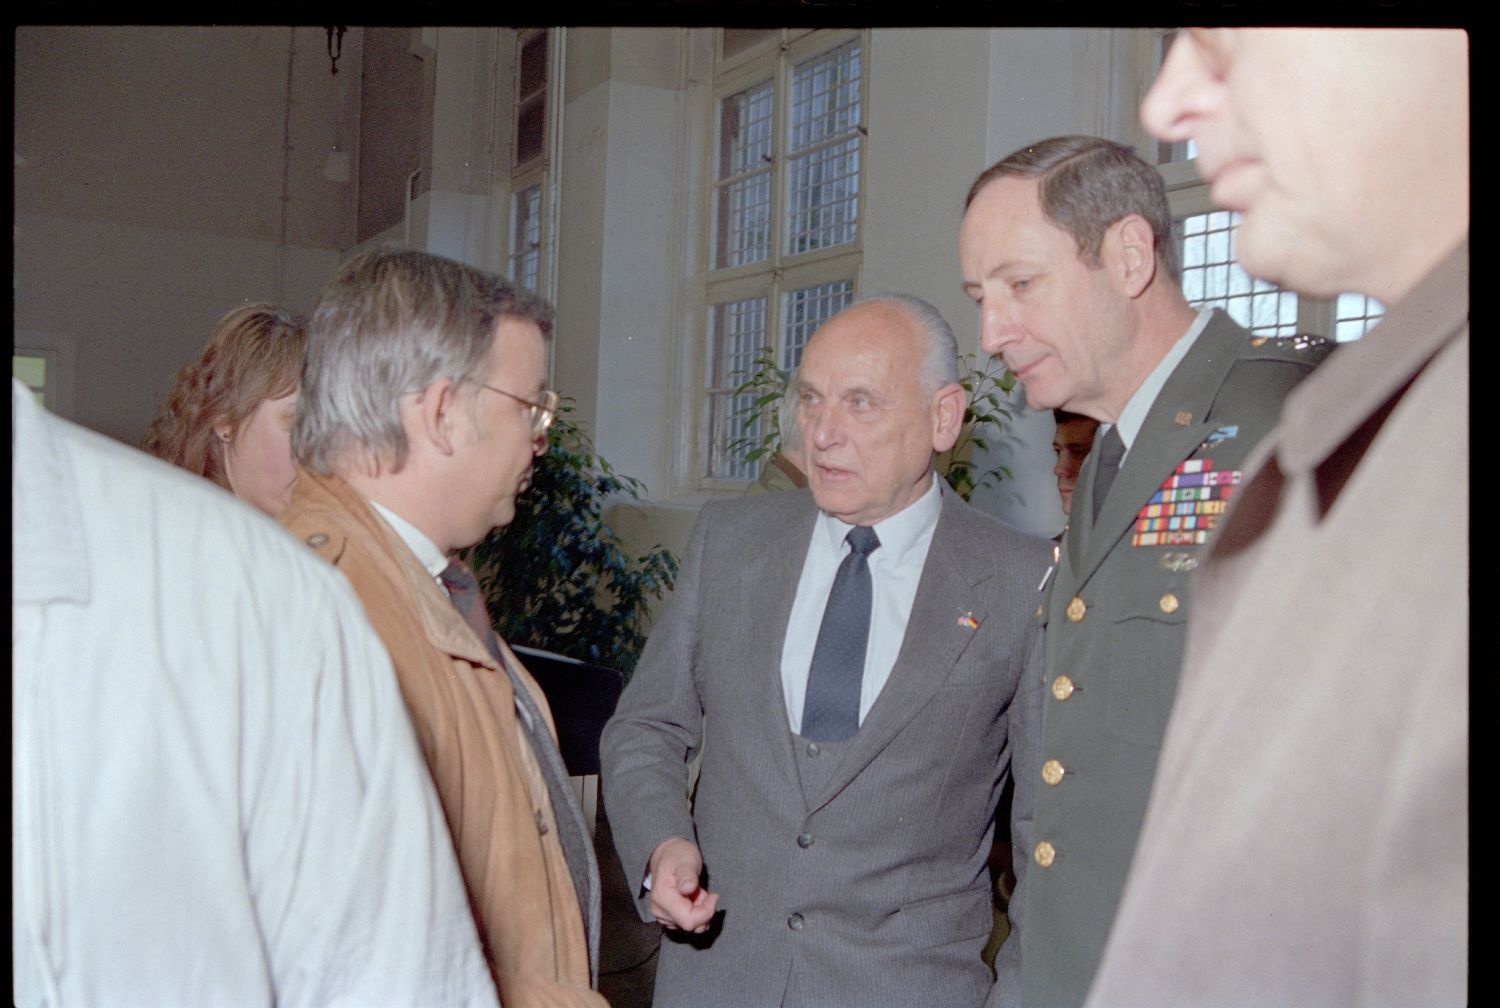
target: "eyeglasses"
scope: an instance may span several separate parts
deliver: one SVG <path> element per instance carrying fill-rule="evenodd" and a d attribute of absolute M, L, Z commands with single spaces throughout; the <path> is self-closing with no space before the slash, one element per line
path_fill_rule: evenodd
<path fill-rule="evenodd" d="M 530 407 L 530 420 L 532 437 L 538 437 L 547 432 L 556 416 L 560 395 L 554 390 L 544 390 L 541 395 L 541 402 L 533 401 L 476 380 L 476 384 Z"/>

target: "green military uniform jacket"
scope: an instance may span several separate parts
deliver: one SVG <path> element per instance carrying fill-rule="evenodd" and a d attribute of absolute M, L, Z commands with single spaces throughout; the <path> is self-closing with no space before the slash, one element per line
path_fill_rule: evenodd
<path fill-rule="evenodd" d="M 1189 582 L 1206 538 L 1232 497 L 1245 457 L 1277 421 L 1284 396 L 1325 357 L 1332 344 L 1317 337 L 1256 338 L 1218 310 L 1165 383 L 1142 424 L 1094 523 L 1090 519 L 1098 452 L 1086 459 L 1075 494 L 1073 514 L 1040 610 L 1046 625 L 1046 669 L 1039 698 L 1027 707 L 1040 722 L 1039 784 L 1035 793 L 1033 853 L 1022 950 L 1022 1003 L 1029 1008 L 1074 1008 L 1084 1002 L 1118 904 L 1146 805 L 1179 673 L 1191 600 Z"/>

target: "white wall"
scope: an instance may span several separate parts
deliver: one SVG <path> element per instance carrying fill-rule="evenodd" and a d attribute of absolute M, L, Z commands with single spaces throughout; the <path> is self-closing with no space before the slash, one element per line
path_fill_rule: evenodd
<path fill-rule="evenodd" d="M 577 399 L 578 419 L 594 438 L 597 449 L 617 470 L 643 480 L 654 497 L 671 494 L 675 446 L 681 418 L 674 374 L 683 314 L 691 308 L 681 297 L 682 243 L 696 226 L 697 215 L 684 205 L 684 177 L 698 153 L 687 148 L 686 103 L 681 62 L 686 33 L 678 29 L 571 29 L 567 54 L 568 94 L 563 112 L 555 375 L 558 388 Z"/>
<path fill-rule="evenodd" d="M 273 300 L 305 312 L 353 236 L 354 188 L 323 176 L 324 161 L 336 141 L 349 142 L 350 82 L 360 79 L 360 35 L 346 34 L 339 78 L 332 77 L 321 28 L 108 27 L 21 27 L 15 32 L 14 239 L 14 326 L 29 344 L 65 348 L 73 363 L 60 404 L 79 422 L 131 444 L 138 442 L 178 369 L 200 353 L 217 318 L 248 300 Z"/>

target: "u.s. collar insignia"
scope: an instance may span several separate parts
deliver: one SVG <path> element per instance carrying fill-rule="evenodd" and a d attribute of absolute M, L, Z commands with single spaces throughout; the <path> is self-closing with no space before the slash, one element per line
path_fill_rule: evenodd
<path fill-rule="evenodd" d="M 1198 557 L 1192 553 L 1173 551 L 1162 554 L 1159 560 L 1159 565 L 1163 570 L 1175 573 L 1190 572 L 1198 566 Z"/>

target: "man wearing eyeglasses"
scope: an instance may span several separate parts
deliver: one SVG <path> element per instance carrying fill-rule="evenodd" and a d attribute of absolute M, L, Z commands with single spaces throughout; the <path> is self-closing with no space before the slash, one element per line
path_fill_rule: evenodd
<path fill-rule="evenodd" d="M 596 992 L 599 915 L 598 873 L 588 832 L 568 787 L 546 701 L 532 678 L 491 628 L 471 572 L 451 555 L 511 521 L 556 410 L 557 394 L 544 388 L 553 309 L 547 302 L 490 275 L 427 253 L 382 248 L 348 261 L 323 290 L 308 328 L 308 352 L 292 445 L 299 467 L 291 503 L 278 520 L 348 576 L 392 658 L 400 687 L 441 800 L 485 951 L 503 1003 L 598 1007 L 606 1003 Z"/>

